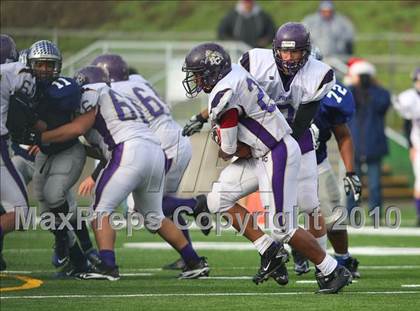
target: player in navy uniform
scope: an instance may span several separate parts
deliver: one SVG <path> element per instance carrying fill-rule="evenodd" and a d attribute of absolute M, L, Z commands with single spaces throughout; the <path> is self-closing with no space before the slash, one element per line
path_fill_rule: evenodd
<path fill-rule="evenodd" d="M 38 200 L 41 211 L 41 215 L 46 212 L 52 212 L 55 216 L 55 227 L 52 231 L 55 237 L 55 253 L 57 257 L 56 265 L 59 273 L 70 274 L 86 269 L 86 260 L 78 244 L 69 245 L 68 229 L 65 225 L 62 229 L 57 226 L 61 223 L 59 214 L 67 215 L 69 213 L 74 213 L 76 206 L 70 206 L 66 198 L 82 172 L 86 157 L 85 149 L 77 139 L 62 143 L 56 143 L 40 146 L 40 150 L 35 159 L 35 169 L 33 177 L 33 185 L 34 196 Z M 39 119 L 43 122 L 43 126 L 37 129 L 41 131 L 58 127 L 71 121 L 76 110 L 79 106 L 81 97 L 81 89 L 74 80 L 60 76 L 62 59 L 60 51 L 52 42 L 45 40 L 35 42 L 31 47 L 27 57 L 28 64 L 36 80 L 36 104 L 34 108 Z M 79 232 L 85 241 L 89 239 L 85 223 Z"/>
<path fill-rule="evenodd" d="M 353 195 L 356 202 L 360 200 L 361 190 L 361 185 L 359 177 L 354 173 L 354 152 L 351 134 L 347 124 L 352 117 L 355 111 L 355 105 L 353 96 L 351 92 L 341 84 L 337 82 L 327 94 L 320 102 L 320 108 L 317 113 L 311 128 L 313 133 L 317 135 L 316 143 L 317 147 L 316 153 L 319 179 L 319 193 L 320 205 L 327 227 L 328 238 L 332 245 L 335 251 L 335 257 L 339 264 L 343 265 L 352 273 L 353 277 L 361 277 L 357 270 L 358 264 L 357 259 L 351 257 L 348 251 L 348 239 L 347 230 L 344 224 L 337 223 L 341 215 L 342 209 L 340 209 L 340 193 L 337 179 L 328 160 L 327 147 L 327 143 L 330 138 L 334 134 L 346 171 L 344 182 L 345 191 L 347 195 Z M 323 56 L 319 53 L 312 53 L 317 59 L 321 60 Z"/>

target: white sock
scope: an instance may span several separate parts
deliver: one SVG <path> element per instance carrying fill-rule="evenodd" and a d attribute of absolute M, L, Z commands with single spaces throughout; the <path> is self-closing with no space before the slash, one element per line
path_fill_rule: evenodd
<path fill-rule="evenodd" d="M 324 276 L 326 276 L 333 272 L 334 270 L 337 266 L 337 262 L 333 257 L 328 254 L 326 254 L 326 256 L 320 264 L 316 265 L 316 266 L 321 272 Z"/>
<path fill-rule="evenodd" d="M 322 236 L 317 238 L 316 239 L 321 248 L 325 251 L 326 251 L 327 247 L 327 236 L 326 234 Z"/>
<path fill-rule="evenodd" d="M 265 234 L 253 242 L 254 245 L 258 251 L 261 255 L 269 248 L 274 241 L 269 235 Z"/>

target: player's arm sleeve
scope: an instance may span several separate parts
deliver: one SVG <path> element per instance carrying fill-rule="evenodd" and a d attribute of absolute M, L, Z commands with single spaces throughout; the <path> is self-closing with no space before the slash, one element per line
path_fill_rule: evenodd
<path fill-rule="evenodd" d="M 292 136 L 297 140 L 301 137 L 304 132 L 304 131 L 308 129 L 318 110 L 320 105 L 320 101 L 313 101 L 315 102 L 311 102 L 304 105 L 300 105 L 296 113 L 296 115 L 293 124 L 291 125 L 292 131 L 293 131 Z"/>
<path fill-rule="evenodd" d="M 250 72 L 250 65 L 249 52 L 245 52 L 241 57 L 239 61 L 239 63 L 243 68 L 249 72 Z"/>
<path fill-rule="evenodd" d="M 221 150 L 226 154 L 230 156 L 230 155 L 234 155 L 237 149 L 237 145 L 238 123 L 239 115 L 237 109 L 234 108 L 227 111 L 221 116 L 220 121 Z"/>
<path fill-rule="evenodd" d="M 209 105 L 208 109 L 209 113 L 210 121 L 215 121 L 213 122 L 219 123 L 219 121 L 222 115 L 228 110 L 232 108 L 234 108 L 232 104 L 230 104 L 231 99 L 233 96 L 233 92 L 231 88 L 225 88 L 220 90 L 210 97 L 209 101 Z"/>

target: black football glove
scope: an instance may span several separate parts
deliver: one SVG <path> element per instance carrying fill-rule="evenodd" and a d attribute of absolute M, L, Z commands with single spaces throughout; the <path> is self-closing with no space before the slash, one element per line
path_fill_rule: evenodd
<path fill-rule="evenodd" d="M 359 201 L 361 197 L 362 187 L 361 182 L 358 176 L 353 172 L 348 172 L 347 171 L 346 176 L 344 179 L 344 187 L 346 195 L 350 195 L 352 193 L 354 197 L 355 202 L 359 202 Z"/>
<path fill-rule="evenodd" d="M 185 126 L 184 127 L 182 133 L 183 136 L 190 136 L 196 133 L 200 132 L 205 122 L 206 124 L 207 120 L 208 119 L 203 118 L 200 113 L 196 115 L 192 116 Z"/>
<path fill-rule="evenodd" d="M 30 145 L 36 145 L 41 146 L 41 133 L 38 132 L 30 129 L 28 129 L 21 132 L 10 131 L 9 133 L 12 141 L 15 143 L 19 144 Z"/>

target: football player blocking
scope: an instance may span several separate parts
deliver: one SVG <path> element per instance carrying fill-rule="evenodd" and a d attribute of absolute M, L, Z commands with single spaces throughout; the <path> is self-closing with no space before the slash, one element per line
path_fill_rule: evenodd
<path fill-rule="evenodd" d="M 183 69 L 187 73 L 183 83 L 189 97 L 195 97 L 201 90 L 209 94 L 209 118 L 220 129 L 220 156 L 227 160 L 235 156 L 239 157 L 222 172 L 207 199 L 210 212 L 227 212 L 235 220 L 238 215 L 243 218 L 248 212 L 236 202 L 241 198 L 257 190 L 261 191 L 264 204 L 270 208 L 270 216 L 271 238 L 260 230 L 254 230 L 252 221 L 248 222 L 244 235 L 255 244 L 261 255 L 261 267 L 253 280 L 258 284 L 277 272 L 280 277 L 285 275 L 284 261 L 288 260 L 280 243 L 286 242 L 302 253 L 314 263 L 320 271 L 316 277 L 322 293 L 335 293 L 351 281 L 351 275 L 343 266 L 338 266 L 336 261 L 322 249 L 312 235 L 300 228 L 293 227 L 293 208 L 297 202 L 297 178 L 301 159 L 301 151 L 298 144 L 291 135 L 291 128 L 275 104 L 249 73 L 240 66 L 231 64 L 229 55 L 218 44 L 210 43 L 197 46 L 187 55 Z M 288 283 L 279 278 L 274 278 L 281 284 Z M 234 221 L 233 225 L 238 231 L 238 223 Z M 247 153 L 243 148 L 249 148 Z M 282 228 L 274 225 L 281 224 Z"/>
<path fill-rule="evenodd" d="M 58 213 L 67 216 L 67 212 L 74 211 L 77 207 L 70 189 L 73 183 L 77 180 L 84 163 L 84 150 L 75 140 L 64 144 L 53 144 L 39 148 L 32 146 L 29 150 L 21 150 L 14 148 L 16 156 L 12 159 L 26 183 L 34 179 L 34 193 L 40 203 L 42 217 L 47 212 L 53 212 L 55 219 L 55 227 L 51 230 L 55 237 L 55 250 L 52 263 L 58 268 L 57 276 L 83 270 L 87 268 L 87 256 L 93 261 L 96 252 L 90 240 L 86 225 L 83 220 L 81 228 L 77 228 L 75 217 L 68 219 L 75 231 L 67 230 L 66 225 L 62 230 L 58 226 L 62 223 Z M 20 88 L 11 91 L 9 110 L 7 115 L 8 119 L 6 124 L 15 147 L 21 143 L 25 143 L 25 135 L 31 127 L 39 129 L 46 128 L 46 122 L 51 129 L 67 122 L 71 117 L 73 105 L 79 105 L 80 89 L 74 81 L 59 76 L 61 68 L 61 53 L 52 42 L 45 40 L 34 42 L 30 49 L 22 52 L 19 58 L 24 63 L 13 63 L 16 67 L 21 66 L 18 72 L 14 72 L 10 67 L 2 67 L 8 74 L 27 75 Z M 31 151 L 36 153 L 35 160 L 25 160 Z M 65 173 L 62 168 L 70 168 Z M 29 93 L 31 85 L 33 92 Z M 2 107 L 7 101 L 2 101 Z M 77 242 L 78 238 L 81 247 Z"/>
<path fill-rule="evenodd" d="M 166 217 L 172 218 L 176 209 L 181 206 L 185 206 L 189 207 L 195 216 L 194 212 L 202 210 L 201 206 L 206 204 L 205 196 L 201 195 L 196 198 L 179 198 L 173 195 L 178 191 L 179 184 L 192 156 L 192 148 L 189 139 L 181 135 L 182 128 L 174 121 L 167 106 L 162 100 L 147 80 L 138 74 L 128 75 L 129 69 L 127 64 L 119 55 L 111 54 L 105 54 L 97 57 L 92 61 L 92 65 L 101 67 L 108 71 L 112 89 L 125 96 L 138 108 L 143 120 L 153 132 L 159 140 L 162 148 L 165 154 L 165 178 L 162 207 L 163 212 Z M 127 198 L 128 212 L 135 212 L 134 200 L 131 193 Z M 184 268 L 185 264 L 182 258 L 174 263 L 170 264 L 164 267 L 171 268 Z M 178 213 L 177 222 L 181 225 L 187 225 L 181 213 Z M 191 241 L 187 228 L 183 232 L 190 245 Z M 207 235 L 210 230 L 203 230 L 203 233 Z"/>
<path fill-rule="evenodd" d="M 115 232 L 109 221 L 109 216 L 119 204 L 132 192 L 136 208 L 141 213 L 145 220 L 145 226 L 152 232 L 156 232 L 178 251 L 187 265 L 179 278 L 194 278 L 208 274 L 209 269 L 205 258 L 199 257 L 183 234 L 170 219 L 164 217 L 162 210 L 162 193 L 164 185 L 164 155 L 157 138 L 141 119 L 140 113 L 129 99 L 111 89 L 109 85 L 109 79 L 108 72 L 101 67 L 95 66 L 87 66 L 79 71 L 75 78 L 84 88 L 80 116 L 73 120 L 71 124 L 49 131 L 43 132 L 39 139 L 41 143 L 60 142 L 85 134 L 86 139 L 90 144 L 99 146 L 108 163 L 98 178 L 92 208 L 96 216 L 92 222 L 93 228 L 100 253 L 101 262 L 90 271 L 79 275 L 81 279 L 102 279 L 115 280 L 119 279 L 119 273 L 114 254 Z M 121 107 L 129 107 L 124 112 Z"/>

